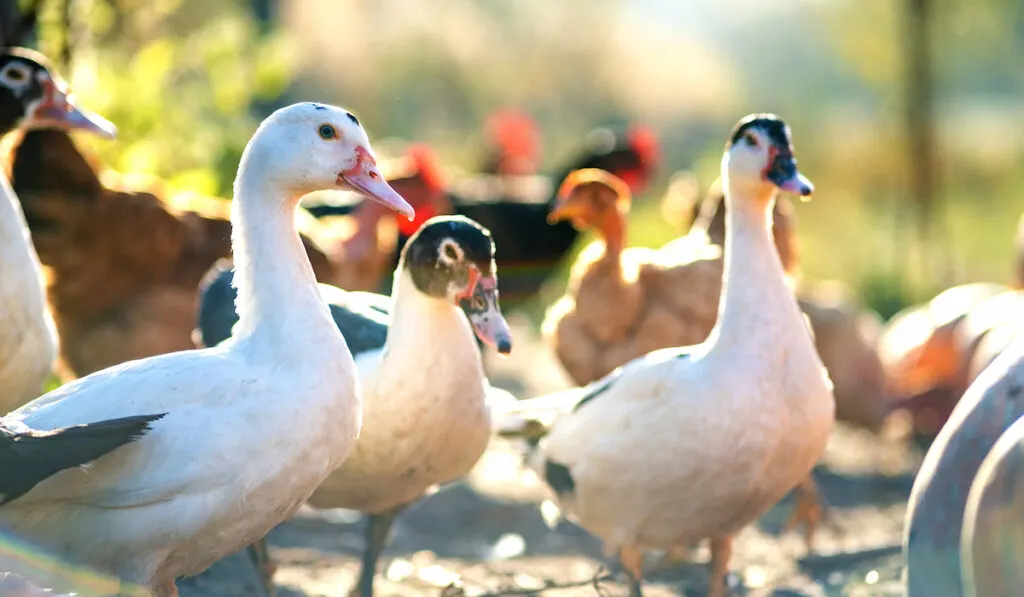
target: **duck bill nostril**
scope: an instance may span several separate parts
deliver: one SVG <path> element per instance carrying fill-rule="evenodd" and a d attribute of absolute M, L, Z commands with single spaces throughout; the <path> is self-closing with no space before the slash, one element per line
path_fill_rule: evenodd
<path fill-rule="evenodd" d="M 508 325 L 500 309 L 498 297 L 497 282 L 494 276 L 480 276 L 471 295 L 460 300 L 460 306 L 468 317 L 476 335 L 483 342 L 497 351 L 501 355 L 508 355 L 512 349 L 512 336 Z"/>
<path fill-rule="evenodd" d="M 797 167 L 795 158 L 790 154 L 778 152 L 773 152 L 774 154 L 771 162 L 765 173 L 765 179 L 783 191 L 793 193 L 805 198 L 810 196 L 814 190 L 814 185 L 810 180 L 800 173 Z"/>
<path fill-rule="evenodd" d="M 415 215 L 413 207 L 382 178 L 376 168 L 376 164 L 366 150 L 360 147 L 358 162 L 351 168 L 341 172 L 338 176 L 338 183 L 346 185 L 363 195 L 384 205 L 407 217 L 411 221 Z"/>

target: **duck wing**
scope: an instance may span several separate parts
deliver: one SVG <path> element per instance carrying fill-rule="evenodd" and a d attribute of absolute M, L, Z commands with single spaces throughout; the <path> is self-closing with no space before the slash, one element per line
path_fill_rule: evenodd
<path fill-rule="evenodd" d="M 379 350 L 384 346 L 390 321 L 390 297 L 370 292 L 350 292 L 325 284 L 319 284 L 321 294 L 330 309 L 331 315 L 346 341 L 353 356 L 358 361 L 361 354 Z M 196 339 L 204 346 L 215 346 L 232 336 L 232 329 L 238 318 L 235 308 L 236 289 L 232 285 L 234 271 L 230 260 L 219 260 L 206 274 L 198 289 L 198 309 Z"/>
<path fill-rule="evenodd" d="M 657 350 L 637 358 L 617 368 L 603 377 L 585 386 L 522 401 L 504 410 L 495 419 L 495 431 L 500 437 L 519 438 L 534 446 L 546 435 L 557 422 L 593 402 L 619 384 L 627 384 L 661 363 L 679 359 L 691 359 L 695 347 L 689 346 Z"/>
<path fill-rule="evenodd" d="M 164 417 L 165 413 L 161 414 L 125 417 L 66 427 L 50 431 L 39 431 L 31 429 L 17 421 L 7 422 L 0 420 L 0 468 L 5 472 L 0 478 L 0 506 L 25 494 L 41 481 L 64 469 L 84 465 L 122 446 L 138 439 L 149 431 L 151 423 Z"/>

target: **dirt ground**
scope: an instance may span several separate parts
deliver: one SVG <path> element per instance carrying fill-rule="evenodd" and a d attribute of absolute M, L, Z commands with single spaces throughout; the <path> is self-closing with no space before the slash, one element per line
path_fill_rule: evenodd
<path fill-rule="evenodd" d="M 482 597 L 543 594 L 558 597 L 627 594 L 624 584 L 611 580 L 591 582 L 603 564 L 599 544 L 582 530 L 564 521 L 555 529 L 547 528 L 537 507 L 547 496 L 537 478 L 522 469 L 519 445 L 496 439 L 469 478 L 420 502 L 398 518 L 377 585 L 378 596 Z M 899 545 L 906 501 L 922 454 L 854 430 L 838 427 L 815 476 L 830 508 L 828 519 L 817 535 L 814 555 L 806 556 L 803 539 L 797 531 L 780 532 L 793 504 L 789 497 L 737 537 L 730 580 L 734 595 L 792 597 L 902 595 Z M 276 592 L 279 597 L 346 597 L 357 572 L 364 526 L 355 512 L 305 510 L 270 533 L 271 556 L 277 561 Z M 512 317 L 516 345 L 511 358 L 487 360 L 492 382 L 526 398 L 572 385 L 527 322 Z M 179 581 L 180 597 L 265 597 L 249 554 L 242 552 L 222 561 L 197 578 Z M 707 548 L 701 545 L 692 555 L 691 562 L 667 567 L 650 575 L 645 594 L 651 597 L 671 595 L 705 596 Z M 36 593 L 5 591 L 0 581 L 0 596 L 37 597 Z"/>
<path fill-rule="evenodd" d="M 603 562 L 598 542 L 573 525 L 563 521 L 555 530 L 546 527 L 537 505 L 547 496 L 538 479 L 520 467 L 521 451 L 515 443 L 496 440 L 467 481 L 446 488 L 404 513 L 395 524 L 392 542 L 383 559 L 376 592 L 383 597 L 518 595 L 544 594 L 559 597 L 626 594 L 625 584 L 612 580 L 592 583 Z M 901 445 L 889 444 L 866 433 L 839 427 L 815 476 L 829 505 L 829 516 L 816 538 L 815 553 L 808 558 L 801 535 L 795 531 L 780 533 L 793 505 L 789 497 L 738 537 L 732 564 L 733 595 L 756 596 L 901 596 L 899 545 L 906 502 L 921 455 Z M 279 567 L 275 578 L 279 597 L 346 597 L 357 573 L 364 528 L 357 512 L 304 510 L 270 534 L 271 553 Z M 509 359 L 488 359 L 492 382 L 521 396 L 533 396 L 571 386 L 551 355 L 525 321 L 514 321 L 516 347 Z M 247 554 L 238 554 L 199 577 L 179 583 L 182 597 L 237 597 L 262 594 Z M 704 596 L 706 592 L 706 545 L 693 552 L 692 562 L 671 566 L 651 575 L 645 594 L 651 597 L 666 595 Z"/>

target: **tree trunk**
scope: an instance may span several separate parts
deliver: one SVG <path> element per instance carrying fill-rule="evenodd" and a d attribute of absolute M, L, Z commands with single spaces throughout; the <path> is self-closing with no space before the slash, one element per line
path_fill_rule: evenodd
<path fill-rule="evenodd" d="M 926 271 L 933 276 L 946 269 L 945 249 L 932 242 L 936 231 L 936 180 L 934 164 L 935 141 L 933 112 L 934 92 L 930 32 L 932 9 L 932 0 L 905 0 L 905 38 L 906 75 L 905 108 L 908 160 L 910 171 L 910 191 L 915 207 L 918 230 L 918 247 L 921 251 Z"/>

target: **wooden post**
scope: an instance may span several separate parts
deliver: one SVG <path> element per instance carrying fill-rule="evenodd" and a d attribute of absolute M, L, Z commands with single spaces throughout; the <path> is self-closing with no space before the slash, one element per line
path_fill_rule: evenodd
<path fill-rule="evenodd" d="M 934 164 L 935 141 L 933 104 L 934 92 L 930 32 L 932 0 L 905 0 L 905 43 L 906 73 L 905 108 L 908 160 L 910 171 L 910 193 L 915 207 L 918 238 L 918 249 L 923 252 L 923 259 L 927 272 L 933 275 L 938 274 L 938 264 L 948 262 L 944 257 L 945 250 L 932 242 L 936 224 L 936 182 Z"/>

